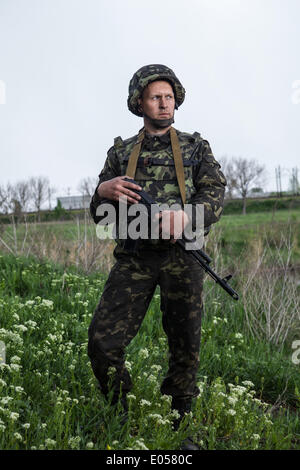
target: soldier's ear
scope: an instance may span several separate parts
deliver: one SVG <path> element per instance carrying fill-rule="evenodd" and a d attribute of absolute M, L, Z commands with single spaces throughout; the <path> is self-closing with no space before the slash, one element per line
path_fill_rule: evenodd
<path fill-rule="evenodd" d="M 142 100 L 140 97 L 138 100 L 138 110 L 139 112 L 143 112 L 142 104 Z"/>

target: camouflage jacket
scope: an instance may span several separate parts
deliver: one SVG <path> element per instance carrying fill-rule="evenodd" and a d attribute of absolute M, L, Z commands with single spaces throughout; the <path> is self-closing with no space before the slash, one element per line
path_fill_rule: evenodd
<path fill-rule="evenodd" d="M 204 204 L 204 223 L 206 231 L 214 223 L 218 221 L 222 213 L 226 180 L 220 169 L 220 165 L 214 158 L 208 141 L 202 139 L 199 133 L 190 134 L 176 130 L 180 144 L 184 166 L 186 194 L 186 204 Z M 158 204 L 165 203 L 169 205 L 176 203 L 182 204 L 171 147 L 170 132 L 159 136 L 151 136 L 146 133 L 143 142 L 136 169 L 135 180 Z M 96 215 L 97 207 L 105 201 L 97 193 L 98 186 L 103 182 L 119 176 L 125 175 L 130 154 L 137 139 L 137 135 L 123 141 L 120 136 L 114 140 L 114 146 L 109 149 L 104 167 L 99 176 L 99 182 L 91 201 L 90 212 L 96 224 L 102 219 Z"/>

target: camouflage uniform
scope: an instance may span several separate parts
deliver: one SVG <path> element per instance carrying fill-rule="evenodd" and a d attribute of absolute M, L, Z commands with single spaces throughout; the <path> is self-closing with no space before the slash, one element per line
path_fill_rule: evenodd
<path fill-rule="evenodd" d="M 175 399 L 189 399 L 197 395 L 196 377 L 199 361 L 202 303 L 203 271 L 199 264 L 187 253 L 168 240 L 141 240 L 137 251 L 133 253 L 125 249 L 123 240 L 116 240 L 117 244 L 114 253 L 117 262 L 112 268 L 99 303 L 95 311 L 89 330 L 88 352 L 94 373 L 104 394 L 108 392 L 108 370 L 110 366 L 117 368 L 113 384 L 117 395 L 122 381 L 122 389 L 125 394 L 133 387 L 124 363 L 124 350 L 137 333 L 142 322 L 157 285 L 160 285 L 162 319 L 163 327 L 168 339 L 170 356 L 168 372 L 161 386 L 161 392 L 170 395 Z M 226 182 L 219 165 L 214 158 L 208 142 L 200 137 L 199 133 L 189 134 L 176 130 L 179 139 L 184 165 L 186 193 L 186 203 L 204 204 L 204 221 L 206 230 L 221 217 Z M 136 170 L 135 181 L 159 204 L 182 203 L 174 165 L 169 132 L 159 136 L 152 136 L 145 134 Z M 124 141 L 119 137 L 115 139 L 114 146 L 109 150 L 104 167 L 99 176 L 99 185 L 103 182 L 119 176 L 125 175 L 129 156 L 137 139 L 137 135 Z M 105 201 L 100 198 L 96 190 L 91 202 L 91 213 L 96 224 L 102 219 L 96 215 L 96 208 Z"/>

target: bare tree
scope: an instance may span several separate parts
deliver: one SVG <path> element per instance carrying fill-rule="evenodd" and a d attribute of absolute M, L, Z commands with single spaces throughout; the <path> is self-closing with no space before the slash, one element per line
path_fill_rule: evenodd
<path fill-rule="evenodd" d="M 13 189 L 12 185 L 8 182 L 5 187 L 4 185 L 0 186 L 0 207 L 3 213 L 7 214 L 13 210 L 14 204 L 13 200 L 14 198 Z"/>
<path fill-rule="evenodd" d="M 15 198 L 13 198 L 12 201 L 13 215 L 15 219 L 15 223 L 16 225 L 20 222 L 22 215 L 22 207 L 20 201 Z"/>
<path fill-rule="evenodd" d="M 97 178 L 88 177 L 81 179 L 79 183 L 77 188 L 83 196 L 87 196 L 92 197 L 93 194 L 98 183 L 98 178 Z"/>
<path fill-rule="evenodd" d="M 40 212 L 42 204 L 47 200 L 48 196 L 48 190 L 50 185 L 49 183 L 49 179 L 45 177 L 40 176 L 38 177 L 34 177 L 30 178 L 29 182 L 32 200 L 35 208 L 38 214 L 38 221 L 40 221 Z"/>
<path fill-rule="evenodd" d="M 248 194 L 252 187 L 262 184 L 262 180 L 264 175 L 265 168 L 253 159 L 249 160 L 245 158 L 239 157 L 232 157 L 230 164 L 230 173 L 232 174 L 235 181 L 233 186 L 242 197 L 243 201 L 243 214 L 246 215 L 246 199 Z"/>
<path fill-rule="evenodd" d="M 221 166 L 221 169 L 226 178 L 227 183 L 226 187 L 225 196 L 226 199 L 232 199 L 234 196 L 234 191 L 236 187 L 236 178 L 233 171 L 233 167 L 232 162 L 227 159 L 229 158 L 225 155 L 218 160 Z"/>
<path fill-rule="evenodd" d="M 49 210 L 52 210 L 51 203 L 51 201 L 54 195 L 57 191 L 58 190 L 54 187 L 51 187 L 49 184 L 48 189 L 48 206 Z"/>
<path fill-rule="evenodd" d="M 5 212 L 5 208 L 7 197 L 6 188 L 2 185 L 0 185 L 0 210 L 3 212 Z"/>
<path fill-rule="evenodd" d="M 20 210 L 22 214 L 28 210 L 28 203 L 30 200 L 31 195 L 30 190 L 29 182 L 27 181 L 20 181 L 16 183 L 16 184 L 13 188 L 13 195 L 15 202 L 15 206 L 17 201 L 19 209 Z"/>

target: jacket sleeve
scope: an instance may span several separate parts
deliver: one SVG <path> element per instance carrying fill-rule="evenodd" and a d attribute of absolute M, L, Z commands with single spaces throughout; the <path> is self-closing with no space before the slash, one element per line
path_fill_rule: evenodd
<path fill-rule="evenodd" d="M 98 184 L 92 197 L 90 204 L 90 213 L 93 219 L 96 224 L 101 221 L 102 217 L 96 215 L 97 209 L 100 205 L 108 201 L 108 200 L 100 197 L 97 191 L 99 186 L 102 182 L 107 181 L 121 175 L 120 163 L 119 161 L 114 147 L 111 147 L 108 152 L 104 167 L 99 175 L 99 179 Z"/>
<path fill-rule="evenodd" d="M 215 223 L 220 219 L 224 203 L 224 196 L 226 183 L 226 179 L 224 175 L 220 170 L 221 166 L 215 159 L 211 150 L 209 143 L 205 140 L 203 140 L 198 151 L 198 156 L 200 163 L 195 168 L 193 176 L 193 183 L 197 193 L 191 198 L 192 208 L 192 227 L 195 231 L 196 204 L 204 204 L 204 228 L 206 233 L 208 233 L 210 226 Z"/>

